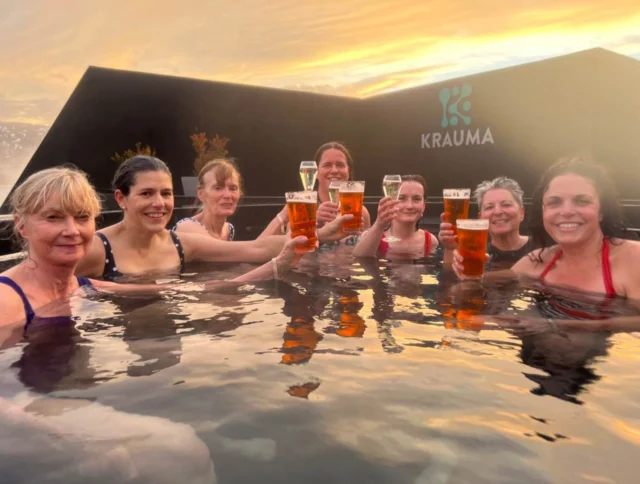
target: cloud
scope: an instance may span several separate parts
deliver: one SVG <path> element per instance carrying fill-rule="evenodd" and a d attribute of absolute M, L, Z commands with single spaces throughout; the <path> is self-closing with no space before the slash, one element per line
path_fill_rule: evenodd
<path fill-rule="evenodd" d="M 571 0 L 539 0 L 528 2 L 448 0 L 398 0 L 394 2 L 371 2 L 367 0 L 325 0 L 320 8 L 317 3 L 288 0 L 238 0 L 232 3 L 207 0 L 177 2 L 166 0 L 115 0 L 111 2 L 6 0 L 0 18 L 0 44 L 11 48 L 0 49 L 0 96 L 5 103 L 0 111 L 0 121 L 22 119 L 50 123 L 89 65 L 277 87 L 301 86 L 315 91 L 365 96 L 422 83 L 599 46 L 640 57 L 640 40 L 637 35 L 640 13 L 636 0 L 587 0 L 578 3 Z"/>
<path fill-rule="evenodd" d="M 36 125 L 46 125 L 58 114 L 64 104 L 64 100 L 60 99 L 49 99 L 45 98 L 27 99 L 9 99 L 0 95 L 0 113 L 2 113 L 2 122 L 24 123 Z"/>

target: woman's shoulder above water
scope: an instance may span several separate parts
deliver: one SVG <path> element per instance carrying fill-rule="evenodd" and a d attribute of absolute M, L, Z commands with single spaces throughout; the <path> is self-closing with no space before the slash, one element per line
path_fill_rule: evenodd
<path fill-rule="evenodd" d="M 205 235 L 209 235 L 208 231 L 201 221 L 193 217 L 187 217 L 180 220 L 176 223 L 172 229 L 175 233 L 197 233 Z"/>
<path fill-rule="evenodd" d="M 553 258 L 557 253 L 559 246 L 555 245 L 550 247 L 540 249 L 540 248 L 532 250 L 521 258 L 512 268 L 514 271 L 530 277 L 536 277 L 540 275 L 546 266 Z"/>
<path fill-rule="evenodd" d="M 610 245 L 610 260 L 613 282 L 616 287 L 616 291 L 630 299 L 635 299 L 640 300 L 640 242 L 631 240 L 624 240 L 618 239 L 612 241 Z"/>
<path fill-rule="evenodd" d="M 0 285 L 0 299 L 2 302 L 2 317 L 0 317 L 0 327 L 16 324 L 25 321 L 25 310 L 24 303 L 19 293 L 14 289 L 10 283 L 1 282 Z M 6 271 L 0 274 L 0 280 L 5 281 L 13 281 L 10 271 Z"/>

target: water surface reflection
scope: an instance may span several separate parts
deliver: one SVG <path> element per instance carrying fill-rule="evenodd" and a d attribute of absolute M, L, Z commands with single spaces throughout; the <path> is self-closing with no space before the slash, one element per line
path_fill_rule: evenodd
<path fill-rule="evenodd" d="M 513 334 L 493 323 L 492 315 L 505 314 L 524 319 L 539 316 L 540 294 L 529 288 L 460 284 L 433 261 L 353 261 L 348 252 L 322 251 L 304 258 L 301 268 L 285 282 L 248 285 L 208 294 L 179 293 L 150 298 L 97 298 L 75 302 L 81 316 L 65 325 L 49 328 L 0 353 L 3 412 L 0 431 L 13 437 L 0 447 L 0 471 L 26 482 L 81 482 L 88 476 L 101 482 L 170 482 L 147 463 L 164 461 L 163 474 L 184 483 L 212 481 L 211 460 L 219 483 L 280 482 L 457 483 L 474 482 L 635 482 L 635 458 L 640 442 L 640 341 L 635 334 L 578 332 L 559 334 L 534 328 Z M 121 450 L 87 470 L 80 471 L 72 452 L 79 448 L 89 461 L 105 452 L 99 441 Z M 224 268 L 214 268 L 208 273 L 189 276 L 191 281 L 222 275 Z M 60 428 L 72 435 L 71 444 L 57 445 Z M 186 455 L 174 445 L 194 450 L 184 462 L 175 456 Z M 56 446 L 55 458 L 44 459 L 47 447 Z M 608 311 L 631 311 L 621 303 Z"/>

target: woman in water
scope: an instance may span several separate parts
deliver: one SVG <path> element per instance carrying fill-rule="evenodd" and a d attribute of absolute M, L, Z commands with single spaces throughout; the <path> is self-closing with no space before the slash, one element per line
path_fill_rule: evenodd
<path fill-rule="evenodd" d="M 640 317 L 636 315 L 608 317 L 607 309 L 615 298 L 627 298 L 633 307 L 640 308 L 640 242 L 622 239 L 626 235 L 614 185 L 603 167 L 576 157 L 562 160 L 551 167 L 543 176 L 533 196 L 531 222 L 532 244 L 540 247 L 518 261 L 512 268 L 512 273 L 536 282 L 540 285 L 557 287 L 571 296 L 562 298 L 542 297 L 537 306 L 545 319 L 537 321 L 499 316 L 495 319 L 522 329 L 538 326 L 560 329 L 622 330 L 633 331 L 640 328 Z M 462 257 L 454 251 L 454 268 L 458 274 L 462 274 Z M 499 271 L 489 275 L 489 280 L 508 271 Z M 579 300 L 588 295 L 591 304 L 584 304 Z M 587 326 L 584 320 L 590 320 Z"/>
<path fill-rule="evenodd" d="M 3 313 L 0 329 L 6 330 L 11 323 L 23 322 L 26 330 L 35 319 L 48 323 L 61 317 L 68 319 L 70 310 L 67 299 L 76 292 L 99 290 L 124 292 L 155 291 L 168 287 L 156 285 L 149 286 L 124 285 L 76 276 L 78 266 L 87 256 L 91 249 L 95 233 L 95 217 L 100 213 L 100 202 L 95 191 L 82 172 L 69 168 L 51 168 L 33 174 L 14 191 L 11 198 L 14 220 L 14 231 L 28 255 L 24 261 L 0 274 L 0 297 Z M 298 237 L 287 242 L 280 254 L 270 262 L 233 280 L 239 282 L 262 279 L 278 276 L 290 270 L 296 261 L 295 246 L 306 241 L 305 237 Z M 143 208 L 136 216 L 150 218 L 139 223 L 153 226 L 157 212 L 146 212 Z M 153 206 L 153 199 L 144 206 Z M 4 334 L 0 341 L 4 341 L 8 335 Z"/>
<path fill-rule="evenodd" d="M 217 159 L 209 162 L 201 169 L 198 176 L 199 184 L 197 194 L 202 206 L 198 212 L 192 217 L 184 218 L 177 222 L 173 229 L 177 234 L 192 233 L 207 235 L 219 240 L 228 241 L 234 240 L 235 227 L 226 220 L 235 213 L 239 200 L 242 195 L 242 179 L 237 166 L 232 160 L 224 159 Z"/>
<path fill-rule="evenodd" d="M 488 247 L 488 251 L 495 268 L 508 268 L 532 250 L 529 237 L 520 234 L 520 225 L 524 219 L 523 192 L 518 183 L 514 180 L 504 177 L 500 177 L 489 181 L 485 181 L 478 185 L 474 193 L 474 197 L 479 209 L 479 218 L 489 220 L 490 243 Z M 438 237 L 444 248 L 444 263 L 451 263 L 453 256 L 453 252 L 457 247 L 457 236 L 454 232 L 451 224 L 442 221 Z"/>
<path fill-rule="evenodd" d="M 94 276 L 109 280 L 122 275 L 170 271 L 179 268 L 181 272 L 186 262 L 194 260 L 236 262 L 264 262 L 277 255 L 284 245 L 286 238 L 281 236 L 268 237 L 253 241 L 233 242 L 222 241 L 202 234 L 186 233 L 177 234 L 166 229 L 174 208 L 173 185 L 170 171 L 164 162 L 152 156 L 136 156 L 127 160 L 119 166 L 112 183 L 116 201 L 124 213 L 123 221 L 95 233 L 100 242 L 93 244 L 77 266 L 76 273 L 83 276 Z M 339 224 L 335 223 L 319 231 L 318 236 L 321 241 L 341 237 Z"/>
<path fill-rule="evenodd" d="M 436 237 L 427 231 L 418 228 L 426 207 L 426 183 L 423 177 L 419 175 L 402 176 L 402 180 L 397 201 L 385 196 L 379 203 L 378 216 L 372 227 L 362 235 L 353 251 L 353 255 L 359 257 L 373 257 L 377 255 L 383 258 L 390 254 L 409 256 L 413 259 L 428 257 L 438 244 Z M 399 240 L 390 244 L 387 240 L 388 235 L 395 237 Z"/>
<path fill-rule="evenodd" d="M 318 166 L 318 203 L 317 218 L 318 226 L 322 226 L 335 220 L 339 213 L 339 205 L 330 201 L 329 188 L 331 182 L 339 182 L 353 180 L 354 170 L 354 162 L 349 152 L 345 146 L 337 142 L 328 142 L 319 147 L 314 158 Z M 288 231 L 288 213 L 286 205 L 269 224 L 260 236 L 283 234 Z M 369 211 L 363 206 L 363 229 L 367 229 L 371 224 Z"/>

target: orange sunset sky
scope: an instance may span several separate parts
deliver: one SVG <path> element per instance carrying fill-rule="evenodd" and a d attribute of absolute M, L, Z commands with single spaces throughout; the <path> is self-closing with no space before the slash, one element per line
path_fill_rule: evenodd
<path fill-rule="evenodd" d="M 229 3 L 216 0 L 173 1 L 165 0 L 0 0 L 0 123 L 18 122 L 47 125 L 51 124 L 88 65 L 278 87 L 309 90 L 354 96 L 363 96 L 531 61 L 594 47 L 602 47 L 640 59 L 640 2 L 636 0 L 414 0 L 377 1 L 373 0 L 235 0 Z"/>

